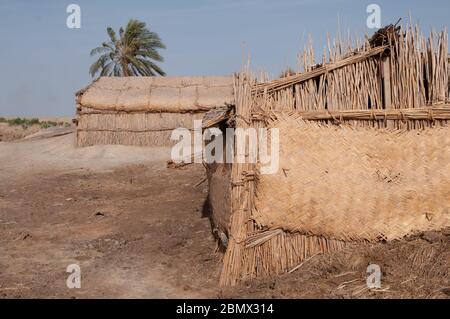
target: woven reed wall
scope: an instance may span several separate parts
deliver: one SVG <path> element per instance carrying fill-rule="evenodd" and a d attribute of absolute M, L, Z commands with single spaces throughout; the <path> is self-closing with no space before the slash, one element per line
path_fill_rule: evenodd
<path fill-rule="evenodd" d="M 232 77 L 116 77 L 101 77 L 76 95 L 78 124 L 77 129 L 77 146 L 90 146 L 98 144 L 114 144 L 148 146 L 172 146 L 177 142 L 170 140 L 171 132 L 177 128 L 185 128 L 192 129 L 194 120 L 203 118 L 204 112 L 214 107 L 226 106 L 234 101 L 232 82 Z"/>
<path fill-rule="evenodd" d="M 441 229 L 450 225 L 450 127 L 421 130 L 398 131 L 365 127 L 357 128 L 345 126 L 338 128 L 333 126 L 304 121 L 296 116 L 283 115 L 269 126 L 280 129 L 280 168 L 276 174 L 260 175 L 257 182 L 255 205 L 251 218 L 257 223 L 269 229 L 281 229 L 291 232 L 316 235 L 347 241 L 366 241 L 393 240 L 422 231 Z"/>
<path fill-rule="evenodd" d="M 266 127 L 283 117 L 299 119 L 307 118 L 323 124 L 350 125 L 355 131 L 325 126 L 323 132 L 319 131 L 323 141 L 312 138 L 309 142 L 312 147 L 309 157 L 314 168 L 309 177 L 304 175 L 309 168 L 300 163 L 303 171 L 293 169 L 293 178 L 302 184 L 296 189 L 294 184 L 285 184 L 289 169 L 273 177 L 274 183 L 259 174 L 258 164 L 236 163 L 232 165 L 231 181 L 232 187 L 228 246 L 224 257 L 220 285 L 229 285 L 258 276 L 269 276 L 290 270 L 306 259 L 318 253 L 324 253 L 352 245 L 353 240 L 374 240 L 397 238 L 413 231 L 448 225 L 448 125 L 449 113 L 447 32 L 431 33 L 427 40 L 416 28 L 409 28 L 384 47 L 371 47 L 368 42 L 358 43 L 357 50 L 335 42 L 321 66 L 314 66 L 312 48 L 304 54 L 304 73 L 262 83 L 250 75 L 249 68 L 235 78 L 235 127 Z M 349 206 L 356 214 L 365 214 L 364 205 L 353 202 L 340 203 L 341 196 L 347 189 L 349 197 L 365 177 L 370 176 L 365 189 L 370 192 L 376 178 L 393 180 L 392 189 L 396 186 L 407 192 L 410 186 L 424 203 L 418 203 L 417 198 L 401 199 L 401 191 L 390 198 L 383 186 L 374 189 L 385 192 L 368 211 L 382 218 L 366 234 L 341 226 L 331 217 L 324 219 L 327 205 L 339 203 L 335 211 L 344 216 Z M 324 189 L 335 190 L 331 201 L 321 195 L 314 198 L 314 182 L 320 183 L 321 175 L 331 161 L 319 166 L 316 157 L 329 155 L 312 146 L 333 139 L 333 130 L 341 130 L 348 135 L 344 140 L 340 133 L 335 133 L 334 144 L 322 144 L 330 152 L 338 148 L 343 151 L 339 168 L 341 186 L 329 185 Z M 386 138 L 390 140 L 385 149 L 383 157 L 371 163 L 361 152 L 369 148 L 373 151 Z M 297 136 L 298 131 L 286 120 L 285 124 L 289 132 L 280 134 L 281 144 L 286 143 L 283 138 L 290 136 L 295 142 L 292 147 L 302 146 L 302 139 Z M 403 220 L 416 226 L 390 230 L 384 228 L 392 217 L 393 222 Z M 362 174 L 346 181 L 344 172 L 352 173 L 353 162 L 344 156 L 354 156 L 355 166 Z M 396 169 L 406 174 L 407 184 L 395 184 Z M 269 209 L 274 200 L 295 205 L 291 209 L 279 207 Z M 401 206 L 387 212 L 390 202 L 394 207 L 397 200 Z M 417 209 L 410 216 L 406 210 L 417 204 Z M 403 147 L 396 145 L 398 131 L 411 130 L 398 136 L 398 140 Z M 308 218 L 319 220 L 319 224 L 307 224 Z M 324 208 L 314 211 L 314 200 Z M 326 220 L 328 229 L 321 228 L 320 220 Z M 284 153 L 284 160 L 288 161 L 294 154 Z M 398 150 L 396 157 L 389 157 L 392 149 Z M 384 137 L 375 129 L 387 129 Z M 299 206 L 305 198 L 311 198 L 303 207 Z M 435 111 L 440 111 L 439 119 L 434 118 Z M 419 130 L 430 128 L 427 134 Z M 351 216 L 356 219 L 369 216 Z M 309 184 L 301 178 L 309 178 Z M 357 136 L 362 139 L 358 145 Z M 425 187 L 417 183 L 427 183 Z"/>
<path fill-rule="evenodd" d="M 126 112 L 109 112 L 105 111 L 101 112 L 91 108 L 82 108 L 78 116 L 77 139 L 77 145 L 81 147 L 86 146 L 112 144 L 146 146 L 169 146 L 173 145 L 178 141 L 171 141 L 170 136 L 172 131 L 177 128 L 184 128 L 193 129 L 194 120 L 199 120 L 203 118 L 204 112 L 192 113 L 148 113 L 138 112 L 132 113 Z"/>
<path fill-rule="evenodd" d="M 216 229 L 227 235 L 229 230 L 231 206 L 231 164 L 213 163 L 207 165 L 207 173 L 209 189 L 208 200 L 210 204 L 211 214 L 211 218 L 214 229 Z"/>
<path fill-rule="evenodd" d="M 174 145 L 170 140 L 170 132 L 128 132 L 106 131 L 77 131 L 77 146 L 82 147 L 98 145 L 123 145 L 146 146 L 164 147 Z"/>

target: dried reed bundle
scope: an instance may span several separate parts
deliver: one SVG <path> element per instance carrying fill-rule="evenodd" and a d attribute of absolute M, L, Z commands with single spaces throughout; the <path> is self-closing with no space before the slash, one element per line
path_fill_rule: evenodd
<path fill-rule="evenodd" d="M 356 40 L 357 48 L 352 50 L 349 39 L 347 45 L 334 39 L 333 44 L 328 39 L 328 51 L 324 52 L 322 64 L 314 65 L 314 52 L 310 44 L 299 59 L 305 72 L 288 77 L 254 85 L 253 91 L 255 98 L 272 110 L 279 111 L 297 110 L 302 111 L 321 110 L 325 111 L 358 110 L 381 110 L 422 108 L 429 105 L 445 104 L 449 98 L 449 82 L 448 35 L 446 30 L 438 33 L 433 31 L 427 37 L 419 32 L 419 27 L 409 27 L 403 30 L 393 25 L 389 30 L 396 34 L 383 37 L 377 33 L 373 38 L 362 41 Z M 407 124 L 408 128 L 424 128 L 430 123 L 427 119 L 412 119 Z M 388 127 L 404 128 L 404 121 L 394 119 L 387 122 Z M 381 123 L 368 123 L 364 125 L 384 125 Z M 375 46 L 382 39 L 382 46 Z M 445 124 L 447 120 L 439 123 Z"/>
<path fill-rule="evenodd" d="M 138 111 L 155 112 L 171 112 L 202 111 L 210 109 L 214 107 L 224 106 L 233 102 L 232 77 L 128 77 L 124 78 L 106 77 L 101 77 L 87 88 L 77 93 L 77 101 L 81 106 L 93 108 L 99 110 L 108 110 L 128 112 Z"/>
<path fill-rule="evenodd" d="M 147 146 L 155 146 L 160 147 L 171 146 L 175 143 L 170 140 L 171 132 L 165 131 L 129 132 L 131 131 L 100 131 L 96 130 L 92 131 L 87 131 L 79 130 L 77 133 L 77 146 L 82 147 L 98 145 L 124 145 Z"/>
<path fill-rule="evenodd" d="M 205 113 L 164 113 L 120 113 L 98 114 L 81 114 L 78 118 L 78 131 L 123 131 L 134 132 L 157 131 L 171 131 L 177 128 L 184 128 L 193 129 L 193 120 L 201 120 Z"/>

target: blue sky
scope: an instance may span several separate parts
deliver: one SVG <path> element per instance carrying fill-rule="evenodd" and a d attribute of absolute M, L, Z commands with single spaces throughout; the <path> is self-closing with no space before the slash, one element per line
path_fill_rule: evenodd
<path fill-rule="evenodd" d="M 126 1 L 104 0 L 39 1 L 1 0 L 0 5 L 0 93 L 0 116 L 71 116 L 75 113 L 74 92 L 91 82 L 88 70 L 93 60 L 89 55 L 91 49 L 107 39 L 105 30 L 108 25 L 117 29 L 133 17 L 145 21 L 153 31 L 158 32 L 168 49 L 161 51 L 166 61 L 161 65 L 168 75 L 225 75 L 240 70 L 243 44 L 250 56 L 253 69 L 265 69 L 272 74 L 279 74 L 286 66 L 296 66 L 296 56 L 310 33 L 317 52 L 321 52 L 325 43 L 326 33 L 336 34 L 338 22 L 342 31 L 361 35 L 372 30 L 366 29 L 366 6 L 371 3 L 380 4 L 382 24 L 391 23 L 402 17 L 405 24 L 409 19 L 409 12 L 425 31 L 432 27 L 439 29 L 449 25 L 450 0 L 425 1 L 421 0 L 372 1 L 338 0 L 282 0 L 278 1 L 252 0 L 230 1 L 208 0 L 174 0 L 158 1 L 130 0 Z M 66 8 L 71 2 L 81 6 L 81 29 L 67 29 L 66 24 Z"/>

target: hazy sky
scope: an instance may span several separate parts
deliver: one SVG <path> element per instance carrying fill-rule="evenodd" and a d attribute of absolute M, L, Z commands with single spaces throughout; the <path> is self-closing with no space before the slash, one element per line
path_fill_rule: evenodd
<path fill-rule="evenodd" d="M 322 51 L 325 41 L 326 32 L 335 34 L 339 23 L 342 31 L 360 35 L 367 31 L 366 24 L 366 6 L 371 3 L 380 4 L 382 24 L 394 23 L 400 16 L 406 24 L 409 19 L 409 12 L 425 31 L 432 27 L 439 29 L 449 25 L 450 0 L 398 0 L 394 1 L 316 0 L 241 0 L 217 1 L 211 0 L 168 0 L 164 1 L 134 0 L 121 1 L 49 0 L 32 1 L 14 0 L 0 0 L 0 116 L 71 116 L 75 113 L 74 93 L 91 82 L 88 70 L 93 60 L 89 55 L 91 49 L 107 39 L 105 30 L 108 25 L 117 29 L 133 17 L 145 21 L 153 31 L 158 32 L 168 49 L 161 51 L 166 61 L 161 65 L 168 75 L 227 75 L 240 69 L 243 44 L 250 55 L 253 69 L 264 69 L 273 74 L 279 74 L 284 67 L 296 65 L 296 56 L 310 33 L 317 51 Z M 66 8 L 71 2 L 81 6 L 81 29 L 69 29 L 66 25 Z"/>

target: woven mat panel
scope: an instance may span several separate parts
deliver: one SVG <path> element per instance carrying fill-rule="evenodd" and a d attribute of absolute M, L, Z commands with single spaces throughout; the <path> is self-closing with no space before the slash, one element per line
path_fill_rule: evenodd
<path fill-rule="evenodd" d="M 216 228 L 225 234 L 229 232 L 231 211 L 231 164 L 213 163 L 206 166 L 209 188 L 208 198 L 211 211 L 211 216 L 213 223 L 213 232 Z"/>
<path fill-rule="evenodd" d="M 280 229 L 347 241 L 362 240 L 374 241 L 396 239 L 418 231 L 435 230 L 450 226 L 450 127 L 443 127 L 425 130 L 400 131 L 329 126 L 300 120 L 292 116 L 285 115 L 270 126 L 280 129 L 280 164 L 278 172 L 272 175 L 260 175 L 257 185 L 255 207 L 251 217 L 259 224 L 270 229 Z"/>

